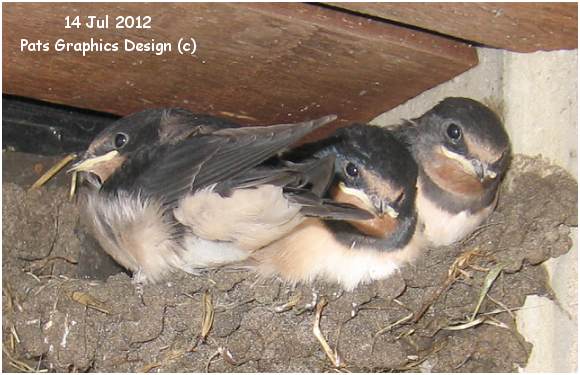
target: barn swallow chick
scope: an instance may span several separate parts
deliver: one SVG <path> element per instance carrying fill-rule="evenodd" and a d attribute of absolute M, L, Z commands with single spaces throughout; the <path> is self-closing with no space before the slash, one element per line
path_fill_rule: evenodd
<path fill-rule="evenodd" d="M 471 99 L 457 97 L 445 99 L 419 118 L 406 122 L 394 130 L 397 137 L 407 144 L 419 166 L 418 191 L 416 204 L 420 221 L 425 225 L 424 234 L 431 244 L 436 246 L 447 245 L 460 240 L 473 231 L 491 214 L 496 204 L 500 182 L 507 169 L 511 157 L 509 139 L 501 121 L 495 113 L 481 103 Z"/>
<path fill-rule="evenodd" d="M 148 109 L 119 119 L 97 135 L 84 154 L 83 159 L 88 161 L 81 168 L 92 173 L 82 173 L 81 176 L 96 188 L 100 188 L 102 182 L 108 179 L 123 163 L 129 155 L 144 147 L 153 147 L 153 144 L 146 144 L 153 139 L 160 145 L 173 145 L 189 137 L 204 134 L 208 134 L 216 130 L 227 128 L 238 128 L 238 124 L 222 118 L 201 114 L 195 114 L 184 109 L 176 108 L 169 109 Z M 120 155 L 117 150 L 123 149 Z"/>
<path fill-rule="evenodd" d="M 337 283 L 347 290 L 352 290 L 359 284 L 387 278 L 403 264 L 415 258 L 423 247 L 422 237 L 417 227 L 417 214 L 414 206 L 418 168 L 408 150 L 387 130 L 369 125 L 356 125 L 338 130 L 332 137 L 306 148 L 319 157 L 335 155 L 335 178 L 329 192 L 334 200 L 355 205 L 374 214 L 374 218 L 369 220 L 324 221 L 318 218 L 308 218 L 288 235 L 255 252 L 250 260 L 253 265 L 262 276 L 267 277 L 276 275 L 292 283 L 313 281 L 319 279 Z"/>
<path fill-rule="evenodd" d="M 157 110 L 135 114 L 119 120 L 96 137 L 82 158 L 72 169 L 89 174 L 87 178 L 92 184 L 84 203 L 85 218 L 92 233 L 104 250 L 120 264 L 134 273 L 134 280 L 138 282 L 155 282 L 176 269 L 194 272 L 199 269 L 246 259 L 250 251 L 264 246 L 290 231 L 310 215 L 331 218 L 364 220 L 372 217 L 371 213 L 347 204 L 332 203 L 320 197 L 329 184 L 334 168 L 334 158 L 326 157 L 303 163 L 264 163 L 312 131 L 334 120 L 337 116 L 328 116 L 308 122 L 258 127 L 234 127 L 207 119 L 195 120 L 186 112 Z"/>

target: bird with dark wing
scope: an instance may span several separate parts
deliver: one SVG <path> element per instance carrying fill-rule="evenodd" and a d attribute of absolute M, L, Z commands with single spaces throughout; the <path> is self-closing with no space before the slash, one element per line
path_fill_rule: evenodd
<path fill-rule="evenodd" d="M 407 145 L 419 166 L 418 189 L 416 204 L 420 221 L 425 227 L 424 232 L 426 237 L 433 246 L 447 245 L 460 240 L 473 231 L 489 217 L 496 205 L 499 185 L 508 167 L 511 158 L 509 137 L 499 117 L 490 109 L 477 101 L 467 98 L 451 97 L 445 99 L 421 116 L 391 129 L 398 138 Z"/>
<path fill-rule="evenodd" d="M 84 201 L 84 216 L 93 235 L 105 251 L 124 267 L 134 272 L 134 279 L 139 282 L 159 281 L 168 273 L 179 268 L 192 273 L 198 269 L 246 259 L 251 252 L 268 244 L 299 225 L 308 215 L 340 220 L 363 220 L 372 218 L 372 214 L 355 206 L 333 202 L 321 197 L 334 173 L 334 157 L 330 155 L 301 163 L 292 163 L 272 158 L 312 131 L 334 120 L 336 116 L 327 116 L 320 119 L 301 123 L 254 127 L 238 127 L 232 123 L 223 123 L 181 110 L 149 110 L 125 117 L 110 126 L 97 136 L 72 170 L 82 172 L 92 185 Z"/>
<path fill-rule="evenodd" d="M 195 114 L 180 108 L 170 109 L 151 109 L 138 112 L 122 118 L 112 124 L 95 137 L 82 157 L 85 160 L 90 160 L 82 166 L 91 173 L 84 173 L 82 177 L 97 188 L 122 166 L 128 156 L 145 147 L 154 147 L 158 145 L 173 145 L 186 138 L 209 133 L 216 130 L 228 128 L 239 128 L 238 124 L 222 118 L 201 114 Z"/>
<path fill-rule="evenodd" d="M 403 265 L 416 257 L 423 247 L 423 237 L 417 223 L 417 214 L 415 208 L 416 180 L 418 169 L 409 151 L 388 130 L 368 125 L 355 125 L 339 130 L 332 136 L 325 140 L 304 146 L 299 153 L 321 157 L 333 155 L 335 159 L 335 177 L 329 192 L 331 198 L 336 201 L 355 205 L 374 214 L 371 220 L 356 220 L 328 221 L 317 218 L 307 218 L 287 235 L 254 252 L 249 262 L 265 277 L 277 275 L 290 282 L 309 282 L 320 279 L 337 283 L 347 290 L 353 290 L 357 285 L 389 277 Z"/>

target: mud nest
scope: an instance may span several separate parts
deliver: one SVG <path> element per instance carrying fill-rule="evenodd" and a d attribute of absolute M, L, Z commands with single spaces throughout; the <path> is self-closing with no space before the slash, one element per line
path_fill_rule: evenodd
<path fill-rule="evenodd" d="M 325 283 L 292 287 L 277 280 L 258 281 L 250 272 L 217 270 L 198 276 L 175 274 L 170 281 L 137 290 L 126 273 L 118 273 L 103 281 L 79 278 L 81 243 L 77 230 L 78 212 L 74 203 L 68 202 L 66 182 L 61 178 L 36 191 L 26 192 L 28 185 L 54 160 L 16 153 L 4 153 L 3 214 L 3 371 L 59 371 L 270 372 L 365 371 L 512 372 L 525 365 L 532 346 L 517 332 L 514 314 L 530 293 L 552 297 L 541 262 L 559 256 L 570 249 L 569 227 L 577 225 L 577 182 L 563 171 L 538 159 L 516 156 L 501 192 L 498 207 L 488 222 L 460 244 L 426 250 L 420 260 L 389 279 L 360 287 L 350 294 Z M 312 332 L 317 318 L 328 352 Z"/>

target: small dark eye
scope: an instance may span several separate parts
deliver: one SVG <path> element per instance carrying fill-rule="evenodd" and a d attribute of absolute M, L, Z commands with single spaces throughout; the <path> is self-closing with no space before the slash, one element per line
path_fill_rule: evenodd
<path fill-rule="evenodd" d="M 115 148 L 119 149 L 123 147 L 128 141 L 128 137 L 126 134 L 122 133 L 117 133 L 115 137 L 114 144 Z"/>
<path fill-rule="evenodd" d="M 345 169 L 346 174 L 349 176 L 354 178 L 358 176 L 359 175 L 359 171 L 357 167 L 352 163 L 349 162 L 346 166 Z"/>
<path fill-rule="evenodd" d="M 451 123 L 447 128 L 447 134 L 450 139 L 455 140 L 459 140 L 461 137 L 461 130 L 459 126 L 454 123 Z"/>

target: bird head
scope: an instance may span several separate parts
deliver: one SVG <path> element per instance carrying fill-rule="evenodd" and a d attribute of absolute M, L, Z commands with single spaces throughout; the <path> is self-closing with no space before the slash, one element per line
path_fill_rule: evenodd
<path fill-rule="evenodd" d="M 350 222 L 353 226 L 363 233 L 377 237 L 386 237 L 396 230 L 400 221 L 415 215 L 414 203 L 416 191 L 417 166 L 408 150 L 391 135 L 387 130 L 367 125 L 354 125 L 347 128 L 340 129 L 335 136 L 338 141 L 330 148 L 336 155 L 335 168 L 336 182 L 330 191 L 333 199 L 340 202 L 349 203 L 373 213 L 375 217 L 369 220 Z"/>
<path fill-rule="evenodd" d="M 417 125 L 416 138 L 413 145 L 413 150 L 418 161 L 427 175 L 442 188 L 452 193 L 464 195 L 478 195 L 484 192 L 487 187 L 496 185 L 506 171 L 510 157 L 510 147 L 509 138 L 499 117 L 487 107 L 475 100 L 464 98 L 446 98 L 422 116 L 412 121 Z"/>
<path fill-rule="evenodd" d="M 194 114 L 182 109 L 149 109 L 124 117 L 113 123 L 98 134 L 91 143 L 85 152 L 69 171 L 85 172 L 83 177 L 93 185 L 98 188 L 104 183 L 126 162 L 130 155 L 134 155 L 144 150 L 151 149 L 154 145 L 175 143 L 195 133 L 209 132 L 212 128 L 203 124 L 209 123 L 208 116 Z M 230 125 L 224 123 L 223 127 Z"/>

